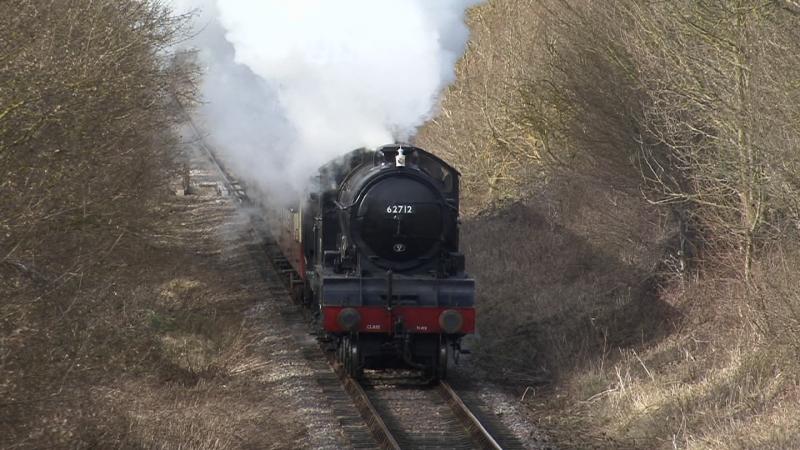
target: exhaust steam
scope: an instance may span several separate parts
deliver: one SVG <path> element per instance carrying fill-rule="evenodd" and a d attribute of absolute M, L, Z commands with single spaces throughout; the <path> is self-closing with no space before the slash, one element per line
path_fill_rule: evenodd
<path fill-rule="evenodd" d="M 199 120 L 213 145 L 221 151 L 236 173 L 266 193 L 286 192 L 288 186 L 300 190 L 316 168 L 329 160 L 358 147 L 371 147 L 412 138 L 416 130 L 436 113 L 440 92 L 455 79 L 455 64 L 464 51 L 469 31 L 463 20 L 466 10 L 480 0 L 172 0 L 178 14 L 194 10 L 196 34 L 190 44 L 198 49 L 204 72 Z"/>

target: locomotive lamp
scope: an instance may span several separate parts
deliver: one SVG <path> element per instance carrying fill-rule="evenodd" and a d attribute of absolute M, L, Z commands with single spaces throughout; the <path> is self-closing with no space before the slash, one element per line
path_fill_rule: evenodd
<path fill-rule="evenodd" d="M 340 326 L 347 331 L 353 331 L 357 329 L 361 319 L 359 312 L 353 308 L 345 308 L 338 313 L 337 321 Z"/>
<path fill-rule="evenodd" d="M 397 156 L 396 157 L 396 167 L 405 167 L 406 163 L 406 157 L 404 153 L 404 149 L 401 147 L 399 147 Z"/>
<path fill-rule="evenodd" d="M 442 312 L 439 317 L 439 324 L 444 332 L 450 334 L 454 334 L 462 330 L 463 322 L 464 322 L 462 314 L 455 310 L 449 309 Z"/>

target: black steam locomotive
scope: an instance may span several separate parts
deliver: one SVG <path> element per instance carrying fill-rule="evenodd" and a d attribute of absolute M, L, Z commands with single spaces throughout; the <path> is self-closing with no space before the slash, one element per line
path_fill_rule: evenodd
<path fill-rule="evenodd" d="M 449 355 L 460 351 L 460 339 L 475 329 L 474 280 L 465 273 L 464 255 L 459 252 L 459 172 L 438 157 L 417 147 L 395 144 L 372 151 L 356 150 L 321 167 L 306 200 L 292 215 L 279 239 L 290 261 L 300 275 L 304 300 L 320 312 L 320 327 L 337 349 L 337 357 L 350 375 L 356 376 L 365 368 L 409 367 L 423 370 L 433 378 L 446 377 Z"/>

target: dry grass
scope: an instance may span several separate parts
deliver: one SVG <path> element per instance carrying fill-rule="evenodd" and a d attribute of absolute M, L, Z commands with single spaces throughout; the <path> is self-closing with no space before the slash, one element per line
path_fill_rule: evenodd
<path fill-rule="evenodd" d="M 557 413 L 581 418 L 584 433 L 588 424 L 595 436 L 601 433 L 623 446 L 641 448 L 781 448 L 791 442 L 796 443 L 797 433 L 786 433 L 786 426 L 768 430 L 764 421 L 765 416 L 784 423 L 795 422 L 795 415 L 786 415 L 786 403 L 795 399 L 797 383 L 796 368 L 782 362 L 792 353 L 756 342 L 748 336 L 727 336 L 734 342 L 723 347 L 708 341 L 698 343 L 693 335 L 676 335 L 639 353 L 633 350 L 622 350 L 602 366 L 572 375 L 563 385 L 570 400 L 558 405 L 546 400 L 540 407 L 556 408 Z M 554 424 L 563 424 L 564 419 L 550 416 Z M 760 430 L 756 433 L 750 426 L 760 423 Z M 582 443 L 573 441 L 574 446 L 580 448 Z"/>
<path fill-rule="evenodd" d="M 646 255 L 628 254 L 627 259 L 616 253 L 603 235 L 596 239 L 545 218 L 541 202 L 515 203 L 501 210 L 470 219 L 464 223 L 465 250 L 479 287 L 479 340 L 476 350 L 477 362 L 520 392 L 530 387 L 525 399 L 540 426 L 552 434 L 562 448 L 792 448 L 798 444 L 798 433 L 791 427 L 798 422 L 790 406 L 798 399 L 797 335 L 778 336 L 765 330 L 764 317 L 757 305 L 747 305 L 741 283 L 735 280 L 663 279 L 659 272 L 629 262 L 647 260 Z M 773 283 L 782 278 L 787 287 L 795 273 L 773 270 Z M 775 329 L 785 329 L 779 321 L 793 321 L 790 313 L 770 319 Z"/>
<path fill-rule="evenodd" d="M 269 332 L 261 316 L 250 312 L 262 299 L 266 289 L 259 285 L 257 262 L 250 259 L 250 251 L 257 251 L 258 243 L 243 239 L 245 229 L 239 230 L 235 241 L 220 241 L 221 223 L 237 223 L 235 213 L 209 215 L 206 204 L 218 211 L 217 199 L 164 199 L 154 225 L 161 224 L 158 235 L 144 236 L 135 243 L 147 248 L 146 257 L 121 252 L 113 262 L 123 267 L 111 275 L 107 292 L 94 289 L 73 293 L 72 310 L 58 309 L 54 318 L 33 307 L 25 323 L 3 340 L 2 390 L 4 403 L 0 431 L 3 448 L 282 448 L 306 446 L 307 431 L 296 415 L 286 413 L 295 400 L 286 389 L 286 378 L 298 377 L 297 369 L 284 367 L 272 359 L 291 336 L 264 345 L 266 338 L 286 331 Z M 39 301 L 54 305 L 57 300 L 43 297 Z"/>

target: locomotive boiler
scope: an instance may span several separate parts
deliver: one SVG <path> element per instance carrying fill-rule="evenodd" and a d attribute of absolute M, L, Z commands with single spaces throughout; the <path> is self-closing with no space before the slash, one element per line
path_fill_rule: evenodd
<path fill-rule="evenodd" d="M 465 271 L 465 258 L 459 251 L 459 172 L 436 156 L 414 146 L 394 144 L 381 147 L 374 151 L 356 150 L 321 167 L 305 200 L 291 215 L 292 232 L 283 234 L 285 252 L 294 253 L 289 259 L 300 274 L 298 295 L 318 313 L 320 330 L 335 346 L 337 358 L 351 376 L 356 376 L 364 369 L 408 367 L 422 370 L 432 378 L 445 378 L 449 359 L 459 351 L 461 339 L 475 330 L 475 284 Z"/>

